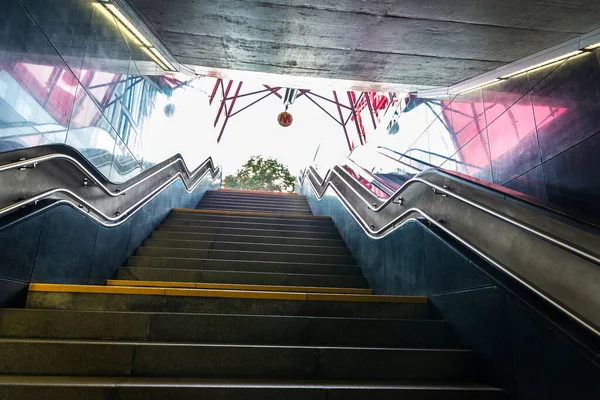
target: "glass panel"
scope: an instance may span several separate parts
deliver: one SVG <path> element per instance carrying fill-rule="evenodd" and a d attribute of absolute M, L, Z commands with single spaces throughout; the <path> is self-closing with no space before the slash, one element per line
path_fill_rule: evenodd
<path fill-rule="evenodd" d="M 117 137 L 112 166 L 110 174 L 110 180 L 114 183 L 123 183 L 141 173 L 142 169 L 138 162 L 121 139 Z"/>
<path fill-rule="evenodd" d="M 77 87 L 75 78 L 31 18 L 27 14 L 19 2 L 10 2 L 6 8 L 0 29 L 0 51 L 2 55 L 0 62 L 0 151 L 7 151 L 27 147 L 56 143 L 64 143 Z"/>
<path fill-rule="evenodd" d="M 77 93 L 77 97 L 76 106 L 74 107 L 67 137 L 66 144 L 78 150 L 102 173 L 109 178 L 115 145 L 116 135 L 112 129 L 108 121 L 102 114 L 90 96 L 80 87 Z"/>

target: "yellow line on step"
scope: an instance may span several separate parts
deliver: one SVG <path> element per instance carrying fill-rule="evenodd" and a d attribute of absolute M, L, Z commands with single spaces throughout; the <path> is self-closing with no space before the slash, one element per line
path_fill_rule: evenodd
<path fill-rule="evenodd" d="M 286 214 L 272 213 L 258 212 L 236 211 L 215 210 L 193 209 L 188 209 L 174 208 L 172 212 L 196 213 L 213 214 L 229 215 L 252 216 L 277 217 L 296 218 L 319 219 L 330 219 L 330 217 L 324 216 L 305 215 L 295 214 Z"/>
<path fill-rule="evenodd" d="M 335 294 L 292 292 L 260 291 L 234 290 L 222 290 L 182 288 L 146 287 L 114 286 L 107 286 L 56 284 L 44 284 L 34 283 L 29 286 L 29 292 L 71 293 L 108 294 L 147 295 L 198 297 L 227 298 L 262 299 L 314 301 L 349 302 L 405 303 L 427 303 L 427 298 L 419 296 L 385 296 L 350 294 Z"/>
<path fill-rule="evenodd" d="M 274 285 L 258 285 L 238 284 L 216 283 L 170 282 L 172 281 L 148 281 L 126 280 L 108 280 L 106 285 L 113 286 L 146 287 L 183 288 L 231 290 L 258 291 L 292 292 L 313 293 L 328 293 L 351 294 L 364 294 L 368 295 L 372 294 L 372 289 L 352 288 L 322 287 L 292 286 Z"/>

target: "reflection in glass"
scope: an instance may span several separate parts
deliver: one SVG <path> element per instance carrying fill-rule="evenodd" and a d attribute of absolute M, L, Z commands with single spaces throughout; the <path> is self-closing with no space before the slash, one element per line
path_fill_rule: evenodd
<path fill-rule="evenodd" d="M 66 144 L 78 150 L 103 174 L 116 182 L 124 182 L 149 167 L 161 162 L 176 153 L 183 153 L 190 168 L 195 168 L 211 154 L 207 143 L 212 137 L 199 134 L 205 125 L 205 114 L 198 111 L 208 103 L 203 81 L 177 73 L 165 73 L 121 32 L 113 17 L 102 14 L 87 0 L 70 0 L 65 2 L 62 9 L 49 14 L 42 11 L 48 0 L 26 0 L 23 7 L 22 2 L 8 2 L 0 30 L 0 152 L 54 143 Z M 30 17 L 25 7 L 35 8 Z"/>

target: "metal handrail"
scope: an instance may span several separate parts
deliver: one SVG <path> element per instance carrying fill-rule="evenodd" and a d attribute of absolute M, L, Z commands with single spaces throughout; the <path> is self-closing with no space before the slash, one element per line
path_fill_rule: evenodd
<path fill-rule="evenodd" d="M 131 184 L 123 189 L 117 189 L 114 193 L 109 189 L 86 168 L 78 161 L 73 157 L 68 155 L 57 153 L 35 157 L 3 165 L 0 165 L 0 172 L 21 168 L 36 164 L 58 159 L 64 160 L 70 162 L 83 172 L 87 177 L 91 179 L 108 195 L 112 197 L 116 197 L 122 195 L 153 177 L 176 163 L 181 162 L 186 170 L 189 178 L 193 178 L 210 159 L 212 165 L 212 160 L 210 157 L 206 160 L 190 174 L 189 170 L 183 158 L 179 157 L 171 161 L 166 165 L 149 175 Z M 2 214 L 1 209 L 0 211 L 0 217 Z"/>
<path fill-rule="evenodd" d="M 417 218 L 406 218 L 413 214 L 418 214 L 425 218 L 429 223 L 435 226 L 488 262 L 544 299 L 584 327 L 600 337 L 600 330 L 587 322 L 538 289 L 534 286 L 511 271 L 464 239 L 453 232 L 422 209 L 414 207 L 405 210 L 391 221 L 378 229 L 368 224 L 352 205 L 344 197 L 336 185 L 331 182 L 334 174 L 344 181 L 347 177 L 359 185 L 362 185 L 355 177 L 347 173 L 343 177 L 335 168 L 329 170 L 324 179 L 321 178 L 313 167 L 306 169 L 299 183 L 303 184 L 306 176 L 310 173 L 322 187 L 320 193 L 314 185 L 313 181 L 309 179 L 313 192 L 320 200 L 328 187 L 333 189 L 342 204 L 358 223 L 368 236 L 374 239 L 379 239 L 386 236 L 406 223 Z M 454 198 L 458 200 L 552 244 L 594 263 L 600 265 L 600 258 L 572 245 L 496 211 L 477 202 L 453 192 L 446 186 L 441 186 L 428 181 L 424 176 L 433 173 L 445 175 L 453 179 L 458 179 L 454 175 L 438 170 L 427 169 L 405 183 L 387 200 L 379 204 L 373 204 L 351 185 L 346 185 L 371 211 L 376 213 L 386 208 L 389 204 L 396 203 L 400 195 L 410 186 L 418 183 L 426 185 L 438 193 Z M 396 224 L 402 220 L 402 224 Z"/>
<path fill-rule="evenodd" d="M 206 175 L 210 172 L 213 178 L 219 176 L 221 169 L 214 166 L 212 158 L 208 157 L 204 162 L 192 171 L 188 169 L 184 159 L 180 156 L 173 158 L 166 164 L 138 180 L 133 177 L 134 182 L 123 188 L 118 188 L 113 191 L 102 182 L 94 173 L 75 158 L 67 154 L 54 153 L 46 155 L 24 159 L 11 163 L 0 165 L 0 173 L 54 160 L 67 161 L 76 167 L 104 193 L 111 198 L 122 196 L 138 186 L 178 163 L 182 164 L 184 171 L 179 171 L 158 186 L 132 205 L 114 217 L 103 212 L 88 201 L 67 188 L 61 187 L 45 191 L 29 198 L 20 200 L 0 209 L 0 217 L 4 216 L 31 204 L 35 204 L 41 200 L 57 194 L 63 194 L 75 200 L 77 203 L 64 199 L 58 200 L 53 204 L 67 204 L 86 215 L 105 227 L 117 226 L 125 222 L 146 204 L 177 180 L 181 181 L 187 193 L 193 192 Z M 106 222 L 89 213 L 90 210 L 110 222 Z M 196 179 L 192 185 L 188 185 L 184 179 Z M 195 177 L 202 171 L 204 171 L 200 177 Z M 85 206 L 89 211 L 83 210 Z"/>

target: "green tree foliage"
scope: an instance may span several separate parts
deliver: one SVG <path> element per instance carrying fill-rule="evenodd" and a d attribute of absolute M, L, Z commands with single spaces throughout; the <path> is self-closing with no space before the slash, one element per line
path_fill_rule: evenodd
<path fill-rule="evenodd" d="M 246 190 L 258 190 L 280 192 L 292 192 L 294 189 L 294 184 L 295 180 L 288 168 L 281 164 L 277 160 L 270 158 L 263 158 L 261 155 L 252 157 L 239 169 L 235 175 L 229 175 L 224 178 L 223 183 L 223 188 Z"/>

